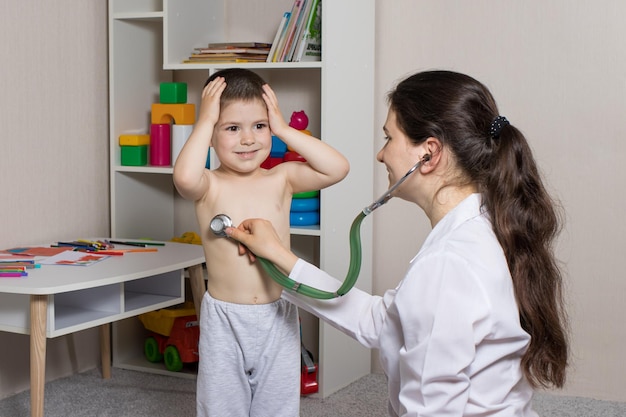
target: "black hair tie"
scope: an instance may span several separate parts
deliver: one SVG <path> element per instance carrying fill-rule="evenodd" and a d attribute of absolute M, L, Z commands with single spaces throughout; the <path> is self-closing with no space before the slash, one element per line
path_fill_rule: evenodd
<path fill-rule="evenodd" d="M 507 125 L 509 125 L 509 121 L 503 116 L 497 116 L 493 121 L 490 126 L 489 135 L 492 139 L 497 139 L 500 135 L 503 128 Z"/>

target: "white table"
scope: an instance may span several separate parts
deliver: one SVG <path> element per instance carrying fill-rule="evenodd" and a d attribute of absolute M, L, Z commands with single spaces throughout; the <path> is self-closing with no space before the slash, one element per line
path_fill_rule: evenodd
<path fill-rule="evenodd" d="M 109 378 L 111 362 L 110 341 L 110 323 L 147 312 L 184 302 L 184 269 L 188 268 L 194 300 L 198 311 L 205 288 L 201 265 L 205 260 L 201 245 L 168 242 L 163 246 L 152 246 L 157 252 L 127 253 L 122 256 L 114 256 L 89 266 L 44 265 L 40 268 L 28 270 L 28 276 L 23 278 L 0 278 L 0 331 L 30 334 L 30 359 L 31 417 L 43 417 L 46 350 L 47 339 L 98 326 L 100 330 L 103 378 Z"/>

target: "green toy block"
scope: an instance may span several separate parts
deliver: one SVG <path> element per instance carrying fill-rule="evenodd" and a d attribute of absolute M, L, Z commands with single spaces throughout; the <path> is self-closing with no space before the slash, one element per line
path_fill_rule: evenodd
<path fill-rule="evenodd" d="M 160 84 L 160 103 L 165 104 L 182 104 L 187 102 L 187 83 L 171 82 L 164 82 Z"/>
<path fill-rule="evenodd" d="M 140 146 L 121 146 L 121 165 L 126 166 L 142 166 L 147 165 L 148 155 L 148 145 L 142 145 Z"/>

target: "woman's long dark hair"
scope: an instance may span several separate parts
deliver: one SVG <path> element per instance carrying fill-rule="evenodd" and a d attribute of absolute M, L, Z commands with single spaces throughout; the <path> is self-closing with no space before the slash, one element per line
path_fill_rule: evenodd
<path fill-rule="evenodd" d="M 568 359 L 568 343 L 566 319 L 563 298 L 562 278 L 553 250 L 553 243 L 560 229 L 560 218 L 554 202 L 546 191 L 530 148 L 523 134 L 512 125 L 506 123 L 494 134 L 490 130 L 492 123 L 499 115 L 495 100 L 484 85 L 467 75 L 448 71 L 428 71 L 413 75 L 400 82 L 388 96 L 390 108 L 395 112 L 400 129 L 417 144 L 429 137 L 436 137 L 451 151 L 465 177 L 458 179 L 463 183 L 474 183 L 482 195 L 482 202 L 491 219 L 494 231 L 504 251 L 512 278 L 522 326 L 531 336 L 530 344 L 522 359 L 522 367 L 528 381 L 535 387 L 563 387 Z"/>

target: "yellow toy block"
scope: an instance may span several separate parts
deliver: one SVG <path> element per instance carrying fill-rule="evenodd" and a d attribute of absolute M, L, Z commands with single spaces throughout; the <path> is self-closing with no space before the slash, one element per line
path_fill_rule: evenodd
<path fill-rule="evenodd" d="M 135 146 L 150 145 L 150 135 L 128 134 L 124 134 L 119 136 L 119 146 Z"/>
<path fill-rule="evenodd" d="M 195 123 L 195 105 L 190 103 L 180 104 L 173 104 L 153 103 L 151 111 L 151 124 L 166 124 L 172 122 L 176 124 L 187 125 L 191 125 Z"/>

